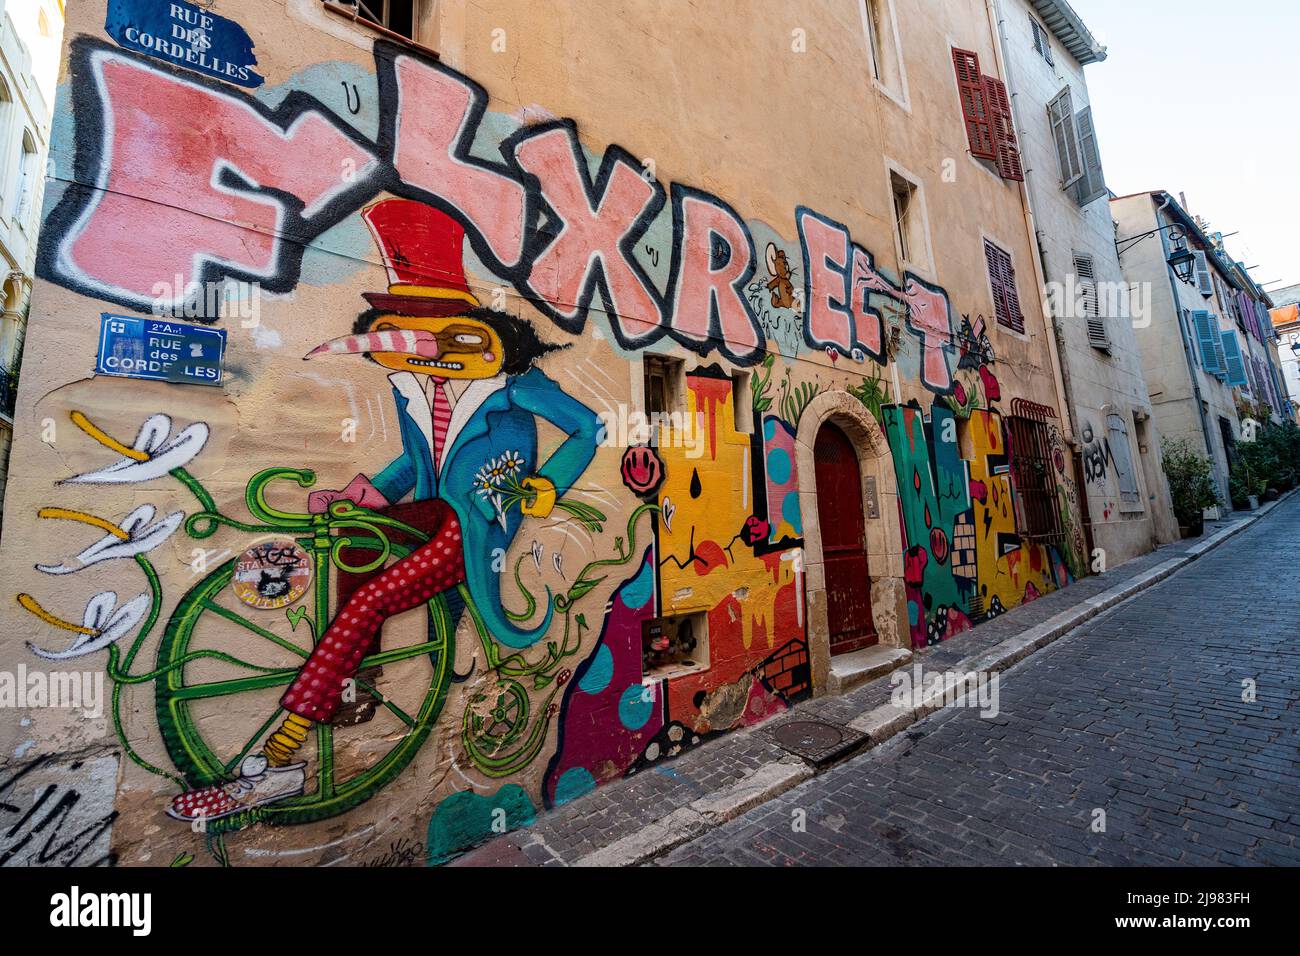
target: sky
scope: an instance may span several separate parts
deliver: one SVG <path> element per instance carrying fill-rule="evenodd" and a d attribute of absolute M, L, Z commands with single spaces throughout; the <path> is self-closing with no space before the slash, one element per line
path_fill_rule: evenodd
<path fill-rule="evenodd" d="M 1185 194 L 1190 213 L 1207 218 L 1210 231 L 1239 232 L 1225 240 L 1229 254 L 1249 266 L 1252 277 L 1269 291 L 1300 282 L 1300 47 L 1300 1 L 1284 0 L 1071 0 L 1072 6 L 1108 52 L 1108 59 L 1085 70 L 1107 184 L 1117 195 L 1159 189 Z"/>

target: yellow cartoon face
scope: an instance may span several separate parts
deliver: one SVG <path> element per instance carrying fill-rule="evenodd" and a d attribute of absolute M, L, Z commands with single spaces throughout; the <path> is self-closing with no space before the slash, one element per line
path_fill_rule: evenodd
<path fill-rule="evenodd" d="M 478 379 L 494 377 L 501 372 L 504 360 L 503 344 L 498 333 L 487 324 L 466 316 L 442 317 L 413 317 L 393 315 L 380 315 L 369 326 L 369 333 L 398 333 L 383 340 L 404 346 L 402 351 L 371 351 L 372 359 L 390 369 L 451 379 Z"/>

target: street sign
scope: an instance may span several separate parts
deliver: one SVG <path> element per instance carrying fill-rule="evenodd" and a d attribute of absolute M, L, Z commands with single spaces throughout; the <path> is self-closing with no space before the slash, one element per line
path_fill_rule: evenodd
<path fill-rule="evenodd" d="M 175 322 L 103 313 L 96 372 L 100 374 L 177 383 L 215 386 L 221 384 L 227 331 Z"/>

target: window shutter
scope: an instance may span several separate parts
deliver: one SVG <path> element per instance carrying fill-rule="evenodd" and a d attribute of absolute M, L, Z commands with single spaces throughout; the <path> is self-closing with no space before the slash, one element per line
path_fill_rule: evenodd
<path fill-rule="evenodd" d="M 1268 364 L 1269 377 L 1271 381 L 1272 406 L 1281 414 L 1285 414 L 1282 402 L 1284 393 L 1278 379 L 1276 370 L 1270 361 Z"/>
<path fill-rule="evenodd" d="M 1198 341 L 1198 347 L 1201 358 L 1202 368 L 1211 373 L 1218 372 L 1219 366 L 1215 344 L 1216 337 L 1211 327 L 1211 314 L 1207 311 L 1199 310 L 1192 313 L 1193 322 Z"/>
<path fill-rule="evenodd" d="M 1199 292 L 1206 297 L 1213 295 L 1213 285 L 1212 276 L 1210 272 L 1206 252 L 1197 249 L 1194 253 L 1195 263 L 1195 279 Z"/>
<path fill-rule="evenodd" d="M 1228 373 L 1227 360 L 1221 331 L 1218 318 L 1213 313 L 1209 313 L 1209 320 L 1213 342 L 1217 358 L 1217 366 L 1215 376 L 1226 383 Z"/>
<path fill-rule="evenodd" d="M 1092 257 L 1075 253 L 1073 257 L 1075 273 L 1080 289 L 1082 312 L 1087 324 L 1088 341 L 1091 346 L 1109 352 L 1111 345 L 1108 335 L 1105 319 L 1100 313 L 1099 304 Z"/>
<path fill-rule="evenodd" d="M 997 165 L 1000 176 L 1005 179 L 1023 182 L 1024 176 L 1009 96 L 1005 84 L 994 77 L 984 76 L 983 80 L 992 128 Z"/>
<path fill-rule="evenodd" d="M 1243 358 L 1236 333 L 1232 330 L 1221 331 L 1222 344 L 1225 355 L 1227 380 L 1230 385 L 1243 386 L 1247 384 L 1247 380 Z"/>
<path fill-rule="evenodd" d="M 1035 50 L 1049 65 L 1054 65 L 1054 61 L 1050 43 L 1050 39 L 1045 30 L 1030 13 L 1029 17 L 1033 36 Z"/>
<path fill-rule="evenodd" d="M 996 160 L 995 144 L 983 79 L 977 54 L 971 51 L 954 48 L 952 53 L 969 147 L 972 155 L 984 159 Z"/>
<path fill-rule="evenodd" d="M 1048 111 L 1060 167 L 1063 188 L 1069 188 L 1079 181 L 1083 174 L 1083 169 L 1080 157 L 1078 138 L 1070 88 L 1066 86 L 1048 105 Z"/>
<path fill-rule="evenodd" d="M 1015 274 L 1010 255 L 986 239 L 985 250 L 991 287 L 993 292 L 995 317 L 999 323 L 1018 332 L 1024 332 L 1024 322 L 1015 281 Z"/>
<path fill-rule="evenodd" d="M 1076 202 L 1082 207 L 1109 194 L 1105 183 L 1090 105 L 1076 113 L 1076 126 L 1078 131 L 1080 151 L 1083 174 L 1076 186 Z"/>
<path fill-rule="evenodd" d="M 1116 471 L 1122 501 L 1136 503 L 1141 499 L 1136 481 L 1127 429 L 1123 418 L 1117 414 L 1109 414 L 1107 418 L 1108 444 Z"/>

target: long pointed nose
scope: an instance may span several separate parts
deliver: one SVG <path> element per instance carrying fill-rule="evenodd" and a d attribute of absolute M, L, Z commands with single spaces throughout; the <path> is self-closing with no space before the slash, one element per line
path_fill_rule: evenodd
<path fill-rule="evenodd" d="M 433 333 L 421 330 L 399 329 L 386 329 L 381 331 L 347 335 L 325 342 L 307 354 L 303 359 L 309 359 L 324 354 L 359 354 L 369 352 L 399 352 L 413 354 L 426 358 L 436 358 L 439 353 L 437 338 Z"/>

